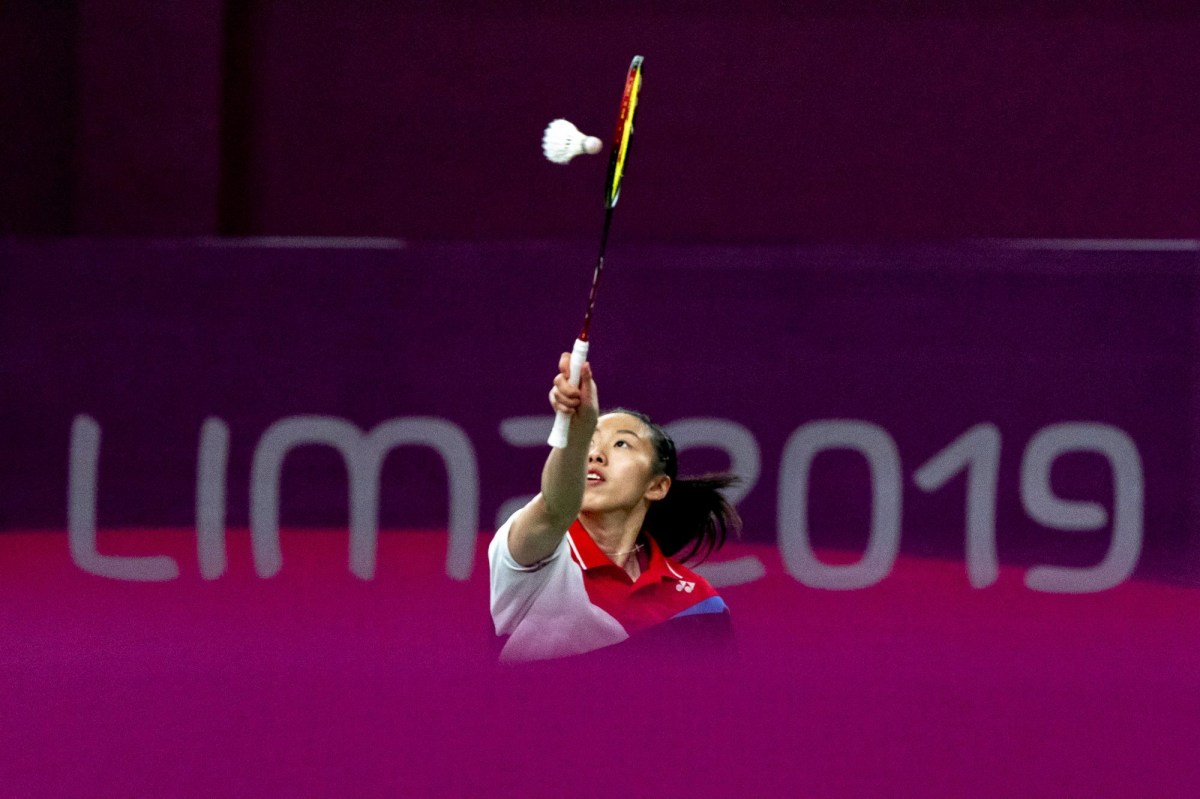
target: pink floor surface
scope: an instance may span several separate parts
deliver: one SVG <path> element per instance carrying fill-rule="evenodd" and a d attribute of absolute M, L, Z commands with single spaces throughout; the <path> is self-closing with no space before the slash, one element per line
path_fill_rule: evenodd
<path fill-rule="evenodd" d="M 484 538 L 473 577 L 463 584 L 444 577 L 445 535 L 407 532 L 381 535 L 378 576 L 366 583 L 348 572 L 345 533 L 294 531 L 283 534 L 284 570 L 269 581 L 253 575 L 246 532 L 230 532 L 228 574 L 210 582 L 199 577 L 191 530 L 102 531 L 101 550 L 111 554 L 170 554 L 180 562 L 182 577 L 158 585 L 120 582 L 84 574 L 70 560 L 65 532 L 0 533 L 0 796 L 61 796 L 666 796 L 1191 797 L 1200 795 L 1200 591 L 1141 581 L 1085 596 L 1046 595 L 1026 589 L 1019 569 L 1006 569 L 992 588 L 970 589 L 961 563 L 901 558 L 890 577 L 871 589 L 836 593 L 805 588 L 787 575 L 773 546 L 738 545 L 729 554 L 755 553 L 767 566 L 766 578 L 722 591 L 734 612 L 741 656 L 734 666 L 586 660 L 514 669 L 495 666 L 488 619 Z"/>

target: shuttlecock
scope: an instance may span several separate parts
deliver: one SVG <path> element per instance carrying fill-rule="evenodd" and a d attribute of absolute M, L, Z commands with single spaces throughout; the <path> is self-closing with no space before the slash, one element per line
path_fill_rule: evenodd
<path fill-rule="evenodd" d="M 593 154 L 598 153 L 602 148 L 602 142 L 597 137 L 584 135 L 575 125 L 564 119 L 555 119 L 545 129 L 542 143 L 544 156 L 553 163 L 566 164 L 576 156 L 584 153 Z"/>

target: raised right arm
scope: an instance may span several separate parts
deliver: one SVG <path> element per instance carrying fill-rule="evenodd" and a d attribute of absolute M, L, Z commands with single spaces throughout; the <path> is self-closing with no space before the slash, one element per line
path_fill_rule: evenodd
<path fill-rule="evenodd" d="M 559 371 L 550 394 L 551 405 L 555 412 L 562 411 L 570 416 L 567 447 L 560 449 L 552 448 L 542 471 L 541 490 L 514 518 L 508 537 L 509 550 L 514 560 L 524 566 L 531 565 L 553 553 L 580 511 L 586 479 L 587 459 L 598 416 L 596 389 L 589 363 L 583 363 L 579 388 L 569 384 L 569 354 L 564 353 L 560 359 Z"/>

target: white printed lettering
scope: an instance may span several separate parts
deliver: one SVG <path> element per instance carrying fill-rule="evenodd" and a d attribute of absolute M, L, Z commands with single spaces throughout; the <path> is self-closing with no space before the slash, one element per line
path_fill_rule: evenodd
<path fill-rule="evenodd" d="M 434 449 L 444 460 L 449 481 L 449 535 L 446 574 L 456 580 L 467 580 L 472 572 L 478 528 L 478 505 L 479 485 L 475 455 L 470 440 L 459 427 L 443 419 L 428 417 L 408 417 L 383 422 L 366 435 L 357 427 L 344 419 L 320 416 L 300 416 L 281 419 L 265 431 L 256 448 L 252 464 L 250 521 L 252 550 L 257 573 L 264 578 L 276 575 L 282 566 L 278 526 L 280 477 L 284 459 L 293 448 L 309 444 L 322 444 L 339 450 L 346 464 L 350 486 L 350 570 L 363 581 L 373 579 L 376 568 L 380 471 L 385 457 L 393 448 L 406 445 L 423 445 Z"/>
<path fill-rule="evenodd" d="M 970 584 L 977 589 L 994 584 L 998 576 L 998 562 L 995 528 L 997 489 L 1000 455 L 1001 438 L 999 430 L 991 423 L 982 423 L 972 427 L 917 470 L 913 479 L 923 491 L 932 492 L 942 487 L 955 475 L 966 469 L 968 473 L 966 503 L 966 565 Z"/>
<path fill-rule="evenodd" d="M 780 471 L 778 498 L 778 540 L 785 567 L 794 578 L 809 586 L 828 589 L 849 590 L 870 586 L 884 579 L 891 571 L 899 549 L 902 496 L 900 460 L 895 442 L 883 428 L 868 422 L 855 420 L 822 420 L 805 424 L 794 432 L 785 445 Z M 821 563 L 812 550 L 808 529 L 808 503 L 809 475 L 813 458 L 823 450 L 854 450 L 865 457 L 870 468 L 872 495 L 872 509 L 870 535 L 863 557 L 855 564 L 833 566 Z"/>
<path fill-rule="evenodd" d="M 1074 568 L 1043 566 L 1032 567 L 1026 577 L 1026 585 L 1033 590 L 1066 593 L 1098 592 L 1118 585 L 1130 576 L 1140 556 L 1143 528 L 1143 477 L 1140 457 L 1132 439 L 1121 429 L 1099 423 L 1076 422 L 1051 425 L 1038 432 L 1026 447 L 1020 477 L 1022 502 L 1030 517 L 1047 527 L 1058 530 L 1081 531 L 1102 529 L 1108 523 L 1108 515 L 1103 505 L 1093 502 L 1066 500 L 1054 495 L 1050 483 L 1051 465 L 1059 456 L 1072 452 L 1090 452 L 1105 456 L 1112 471 L 1114 488 L 1111 543 L 1103 561 L 1093 568 Z"/>
<path fill-rule="evenodd" d="M 74 418 L 71 431 L 69 459 L 68 510 L 68 540 L 72 560 L 82 571 L 108 578 L 133 581 L 168 581 L 179 577 L 179 568 L 174 559 L 166 555 L 148 556 L 111 556 L 99 554 L 97 547 L 97 491 L 101 428 L 97 421 L 88 415 L 80 414 Z"/>

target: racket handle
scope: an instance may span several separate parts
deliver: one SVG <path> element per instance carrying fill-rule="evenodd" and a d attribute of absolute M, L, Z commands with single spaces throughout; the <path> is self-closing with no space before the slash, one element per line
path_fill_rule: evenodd
<path fill-rule="evenodd" d="M 576 339 L 570 358 L 569 375 L 569 381 L 573 387 L 580 384 L 581 368 L 588 355 L 589 342 Z M 552 447 L 562 449 L 566 447 L 568 440 L 568 431 L 570 416 L 562 412 L 557 412 L 554 424 L 547 443 Z"/>

